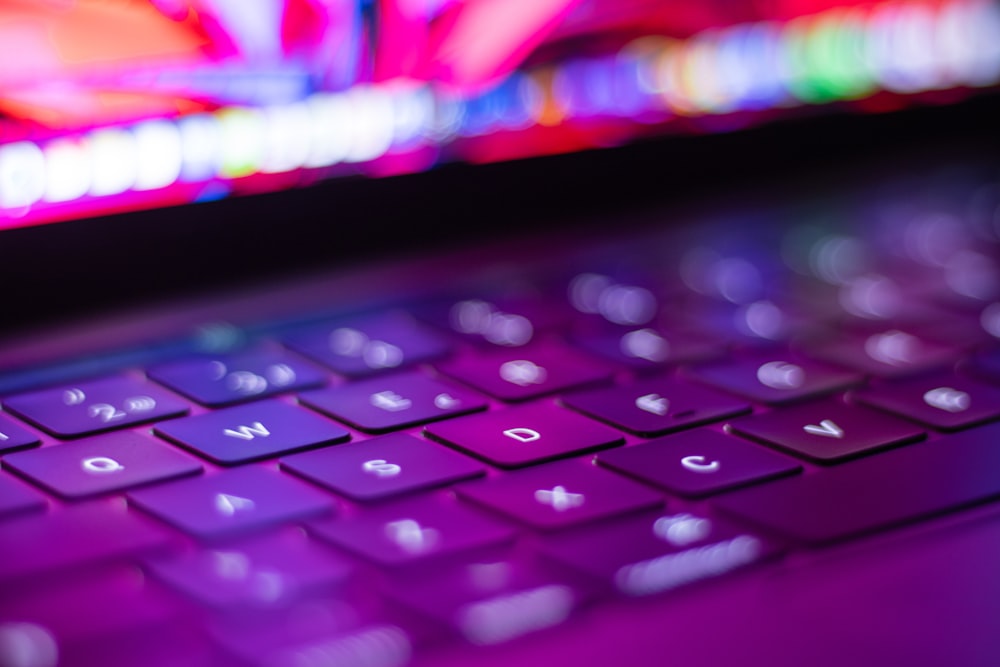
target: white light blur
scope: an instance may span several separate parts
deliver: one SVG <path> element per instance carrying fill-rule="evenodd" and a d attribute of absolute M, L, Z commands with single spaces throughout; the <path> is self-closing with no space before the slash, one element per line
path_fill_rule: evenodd
<path fill-rule="evenodd" d="M 740 330 L 747 334 L 770 340 L 776 340 L 782 337 L 786 329 L 785 319 L 781 309 L 769 300 L 757 301 L 740 308 L 734 315 L 735 323 Z"/>
<path fill-rule="evenodd" d="M 980 321 L 982 326 L 985 331 L 996 338 L 1000 339 L 1000 303 L 994 302 L 982 310 L 980 317 Z"/>
<path fill-rule="evenodd" d="M 601 294 L 612 285 L 611 279 L 602 275 L 590 273 L 585 273 L 574 277 L 569 286 L 568 293 L 570 302 L 575 309 L 583 313 L 594 314 L 598 313 Z"/>
<path fill-rule="evenodd" d="M 645 328 L 624 334 L 620 341 L 620 351 L 628 357 L 644 359 L 653 362 L 659 362 L 666 361 L 670 354 L 670 346 L 667 340 L 652 329 Z"/>
<path fill-rule="evenodd" d="M 176 182 L 181 173 L 182 159 L 182 149 L 180 137 L 176 124 L 166 120 L 155 120 L 141 123 L 132 128 L 136 146 L 137 164 L 134 187 L 135 190 L 152 190 L 166 187 Z"/>
<path fill-rule="evenodd" d="M 504 313 L 495 313 L 490 319 L 489 325 L 483 333 L 486 340 L 494 344 L 512 347 L 524 345 L 530 341 L 533 335 L 533 326 L 528 319 L 520 315 Z"/>
<path fill-rule="evenodd" d="M 393 109 L 392 102 L 388 95 L 380 89 L 372 86 L 356 86 L 345 93 L 348 110 L 350 144 L 344 159 L 347 162 L 363 162 L 372 160 L 386 153 L 393 142 Z"/>
<path fill-rule="evenodd" d="M 875 274 L 870 274 L 858 278 L 844 285 L 840 291 L 839 298 L 842 307 L 851 314 L 868 319 L 886 319 L 894 317 L 899 311 L 901 307 L 902 295 L 899 289 L 893 281 L 887 277 Z"/>
<path fill-rule="evenodd" d="M 309 108 L 304 104 L 289 104 L 267 107 L 263 112 L 265 136 L 260 169 L 266 173 L 280 173 L 294 170 L 304 166 L 312 149 L 311 144 L 312 137 Z"/>
<path fill-rule="evenodd" d="M 475 645 L 491 645 L 498 644 L 531 632 L 558 625 L 568 618 L 573 608 L 574 598 L 572 591 L 564 585 L 551 584 L 532 589 L 473 603 L 460 608 L 456 614 L 456 623 L 465 637 Z"/>
<path fill-rule="evenodd" d="M 402 667 L 410 662 L 413 650 L 410 638 L 401 628 L 391 625 L 380 625 L 366 627 L 352 633 L 277 652 L 260 663 L 267 667 L 326 667 L 344 665 L 363 667 Z"/>
<path fill-rule="evenodd" d="M 832 285 L 843 285 L 858 277 L 867 271 L 869 263 L 869 254 L 863 242 L 853 237 L 829 236 L 821 239 L 810 248 L 809 257 L 810 270 L 816 277 Z"/>
<path fill-rule="evenodd" d="M 758 298 L 763 290 L 763 280 L 759 270 L 748 261 L 741 258 L 727 258 L 719 261 L 712 268 L 716 292 L 725 299 L 733 303 L 740 304 L 749 302 Z"/>
<path fill-rule="evenodd" d="M 453 305 L 449 312 L 449 320 L 452 328 L 456 331 L 467 334 L 480 334 L 487 330 L 495 308 L 491 303 L 480 300 L 464 300 Z"/>
<path fill-rule="evenodd" d="M 956 293 L 977 300 L 986 301 L 997 297 L 1000 289 L 1000 270 L 993 258 L 970 250 L 965 250 L 955 254 L 946 264 L 944 278 L 946 284 Z"/>
<path fill-rule="evenodd" d="M 87 136 L 88 149 L 92 157 L 93 170 L 89 193 L 94 196 L 105 196 L 119 194 L 128 190 L 135 185 L 138 170 L 136 140 L 132 133 L 120 128 L 107 128 L 94 131 Z"/>
<path fill-rule="evenodd" d="M 311 149 L 304 163 L 306 167 L 315 168 L 330 166 L 343 161 L 347 156 L 350 146 L 350 133 L 349 126 L 351 109 L 342 95 L 321 93 L 311 96 L 306 102 L 310 116 L 309 125 L 311 132 Z"/>
<path fill-rule="evenodd" d="M 640 287 L 620 285 L 615 285 L 602 291 L 598 304 L 599 312 L 608 320 L 616 324 L 629 325 L 639 325 L 647 323 L 655 316 L 657 307 L 656 299 L 650 291 Z"/>
<path fill-rule="evenodd" d="M 904 235 L 904 243 L 907 254 L 910 258 L 925 265 L 937 267 L 945 266 L 954 255 L 970 243 L 970 235 L 964 224 L 955 217 L 945 214 L 933 214 L 915 220 L 907 224 Z"/>
<path fill-rule="evenodd" d="M 50 202 L 72 201 L 86 195 L 90 187 L 92 164 L 86 145 L 75 139 L 56 139 L 44 147 L 44 152 L 47 175 L 45 186 L 44 200 Z"/>
<path fill-rule="evenodd" d="M 213 114 L 204 113 L 183 117 L 178 122 L 182 157 L 180 179 L 187 182 L 206 181 L 215 176 L 221 169 L 221 131 L 219 122 Z"/>
<path fill-rule="evenodd" d="M 758 539 L 747 535 L 740 535 L 728 540 L 709 545 L 694 548 L 623 566 L 614 575 L 615 584 L 619 591 L 629 596 L 643 596 L 674 588 L 681 585 L 723 573 L 754 561 L 761 554 L 762 544 Z"/>
<path fill-rule="evenodd" d="M 0 665 L 7 667 L 57 667 L 59 660 L 59 653 L 57 641 L 51 632 L 45 628 L 37 624 L 21 622 L 0 623 Z"/>

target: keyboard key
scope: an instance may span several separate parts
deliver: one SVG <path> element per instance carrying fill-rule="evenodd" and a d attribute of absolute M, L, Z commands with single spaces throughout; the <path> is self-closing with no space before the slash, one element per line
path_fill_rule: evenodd
<path fill-rule="evenodd" d="M 751 406 L 744 401 L 700 385 L 682 382 L 669 377 L 659 377 L 624 386 L 615 386 L 564 395 L 560 399 L 566 406 L 629 432 L 648 437 L 680 430 L 749 412 Z"/>
<path fill-rule="evenodd" d="M 46 514 L 17 517 L 0 523 L 0 582 L 10 582 L 76 566 L 81 566 L 144 552 L 149 552 L 166 545 L 170 540 L 169 534 L 143 517 L 127 510 L 124 504 L 101 502 L 68 507 Z"/>
<path fill-rule="evenodd" d="M 301 598 L 329 590 L 342 583 L 353 570 L 351 564 L 328 549 L 312 542 L 299 529 L 261 536 L 226 544 L 213 549 L 201 548 L 180 554 L 157 556 L 144 559 L 144 566 L 153 576 L 198 602 L 216 608 L 263 608 L 286 605 Z"/>
<path fill-rule="evenodd" d="M 13 396 L 4 400 L 4 407 L 51 434 L 60 437 L 76 437 L 181 415 L 188 411 L 187 404 L 151 382 L 125 376 L 119 376 Z"/>
<path fill-rule="evenodd" d="M 40 494 L 23 483 L 8 475 L 0 475 L 0 519 L 23 513 L 42 510 L 46 508 L 47 504 L 46 499 Z"/>
<path fill-rule="evenodd" d="M 363 501 L 379 500 L 400 494 L 448 484 L 483 475 L 486 471 L 484 466 L 458 453 L 426 440 L 406 434 L 393 434 L 372 439 L 295 455 L 280 460 L 281 467 L 354 500 Z"/>
<path fill-rule="evenodd" d="M 366 559 L 385 566 L 398 566 L 507 542 L 514 538 L 515 530 L 506 524 L 465 505 L 431 496 L 425 496 L 408 501 L 379 505 L 353 516 L 309 523 L 309 529 L 320 538 Z"/>
<path fill-rule="evenodd" d="M 918 441 L 926 437 L 923 430 L 903 420 L 865 408 L 830 400 L 787 408 L 734 420 L 728 425 L 733 433 L 776 447 L 819 463 L 834 463 L 888 448 Z"/>
<path fill-rule="evenodd" d="M 302 403 L 366 432 L 379 433 L 487 409 L 487 401 L 471 391 L 433 379 L 419 372 L 385 375 L 337 387 L 303 393 L 298 397 Z"/>
<path fill-rule="evenodd" d="M 1000 418 L 1000 389 L 969 378 L 950 374 L 939 374 L 932 376 L 871 386 L 852 393 L 852 398 L 861 403 L 902 416 L 939 430 L 954 431 Z"/>
<path fill-rule="evenodd" d="M 496 398 L 506 401 L 519 401 L 570 389 L 609 381 L 612 374 L 610 367 L 582 355 L 565 346 L 547 342 L 510 350 L 497 350 L 471 356 L 457 358 L 452 362 L 438 365 L 440 371 Z"/>
<path fill-rule="evenodd" d="M 155 427 L 155 433 L 220 464 L 229 465 L 270 458 L 283 454 L 348 440 L 351 435 L 344 428 L 323 417 L 302 408 L 275 400 L 271 400 L 237 406 L 161 424 Z"/>
<path fill-rule="evenodd" d="M 40 444 L 40 439 L 36 436 L 16 423 L 10 418 L 0 415 L 0 455 L 19 450 L 36 446 Z"/>
<path fill-rule="evenodd" d="M 286 392 L 319 386 L 326 381 L 326 373 L 312 364 L 286 353 L 260 352 L 252 354 L 183 360 L 152 367 L 147 373 L 149 377 L 204 405 L 218 406 L 258 399 Z"/>
<path fill-rule="evenodd" d="M 664 502 L 662 496 L 643 486 L 615 474 L 596 467 L 588 461 L 575 460 L 557 462 L 480 481 L 467 483 L 455 488 L 461 498 L 478 503 L 537 529 L 551 530 L 658 506 Z"/>
<path fill-rule="evenodd" d="M 333 500 L 322 493 L 286 475 L 254 466 L 227 470 L 211 475 L 179 481 L 130 492 L 127 496 L 129 502 L 194 536 L 203 539 L 220 539 L 270 527 L 276 524 L 308 518 L 331 511 L 334 507 Z"/>
<path fill-rule="evenodd" d="M 665 437 L 645 443 L 598 453 L 597 463 L 661 487 L 682 496 L 699 497 L 800 472 L 803 467 L 793 460 L 737 438 L 708 430 L 697 430 Z"/>
<path fill-rule="evenodd" d="M 883 378 L 900 378 L 951 366 L 961 357 L 961 350 L 946 344 L 928 340 L 911 333 L 895 329 L 888 329 L 859 335 L 847 336 L 839 332 L 830 341 L 817 341 L 811 351 L 818 357 L 840 364 L 871 376 Z"/>
<path fill-rule="evenodd" d="M 772 355 L 757 355 L 753 357 L 743 357 L 721 362 L 693 367 L 688 371 L 691 378 L 747 398 L 751 400 L 775 405 L 789 403 L 839 391 L 861 383 L 863 379 L 859 374 L 816 362 L 798 359 L 791 356 L 776 353 Z"/>
<path fill-rule="evenodd" d="M 900 448 L 856 461 L 720 496 L 714 503 L 721 511 L 767 527 L 787 537 L 813 544 L 827 543 L 947 512 L 1000 497 L 1000 478 L 995 473 L 1000 461 L 1000 451 L 996 444 L 1000 435 L 1000 426 L 991 425 L 944 438 Z"/>
<path fill-rule="evenodd" d="M 312 328 L 286 337 L 285 342 L 290 348 L 307 356 L 344 375 L 359 376 L 405 367 L 445 356 L 451 350 L 447 340 L 405 313 L 392 313 L 377 316 L 347 320 Z"/>
<path fill-rule="evenodd" d="M 430 437 L 501 467 L 513 468 L 556 459 L 623 444 L 625 439 L 619 432 L 570 411 L 548 403 L 538 403 L 472 415 L 430 425 L 424 431 Z"/>
<path fill-rule="evenodd" d="M 595 585 L 590 579 L 537 558 L 516 557 L 501 553 L 494 557 L 453 564 L 421 576 L 400 577 L 388 593 L 393 600 L 434 620 L 441 626 L 475 645 L 486 646 L 495 645 L 565 623 L 579 607 L 587 603 L 594 595 Z"/>
<path fill-rule="evenodd" d="M 611 361 L 625 365 L 638 371 L 661 370 L 665 365 L 674 364 L 702 362 L 725 355 L 726 343 L 703 332 L 682 330 L 672 331 L 663 331 L 651 328 L 625 329 L 608 325 L 577 332 L 572 337 L 574 344 Z"/>
<path fill-rule="evenodd" d="M 3 458 L 3 466 L 12 470 L 64 498 L 76 499 L 200 473 L 203 467 L 190 457 L 146 435 L 132 432 L 118 432 L 69 443 L 56 445 L 13 454 Z"/>
<path fill-rule="evenodd" d="M 778 552 L 776 543 L 745 532 L 723 520 L 707 518 L 684 512 L 661 512 L 641 515 L 590 527 L 555 534 L 544 541 L 541 548 L 545 555 L 603 580 L 621 594 L 633 597 L 650 595 L 673 589 L 700 580 L 712 578 L 761 560 Z"/>

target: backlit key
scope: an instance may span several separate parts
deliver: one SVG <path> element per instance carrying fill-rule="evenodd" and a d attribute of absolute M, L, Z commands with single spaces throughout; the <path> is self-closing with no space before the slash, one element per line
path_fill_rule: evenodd
<path fill-rule="evenodd" d="M 299 398 L 302 403 L 364 431 L 378 433 L 487 409 L 487 400 L 472 391 L 433 379 L 419 372 L 386 375 L 341 386 L 303 393 Z"/>
<path fill-rule="evenodd" d="M 720 510 L 768 527 L 781 534 L 809 543 L 826 543 L 953 510 L 1000 497 L 1000 477 L 996 473 L 1000 460 L 997 442 L 1000 437 L 1000 426 L 993 425 L 934 440 L 911 445 L 845 464 L 723 495 L 714 501 Z"/>
<path fill-rule="evenodd" d="M 439 365 L 440 372 L 455 378 L 499 399 L 507 401 L 518 401 L 572 388 L 596 384 L 610 380 L 612 371 L 610 367 L 562 345 L 546 342 L 509 350 L 497 350 Z"/>
<path fill-rule="evenodd" d="M 925 377 L 876 385 L 852 393 L 852 399 L 870 406 L 893 413 L 939 430 L 953 431 L 1000 418 L 1000 388 L 966 377 L 946 373 Z"/>
<path fill-rule="evenodd" d="M 131 432 L 120 432 L 13 454 L 4 457 L 2 464 L 63 498 L 76 499 L 199 473 L 203 467 L 191 457 L 147 435 Z"/>
<path fill-rule="evenodd" d="M 122 556 L 151 551 L 168 543 L 171 536 L 164 529 L 137 513 L 130 511 L 121 503 L 111 504 L 102 502 L 83 504 L 60 509 L 47 514 L 27 515 L 0 522 L 0 582 L 6 582 L 63 569 L 108 560 Z"/>
<path fill-rule="evenodd" d="M 555 529 L 661 505 L 663 500 L 661 495 L 637 483 L 605 470 L 596 467 L 587 461 L 574 460 L 557 462 L 485 480 L 467 483 L 455 488 L 459 496 L 507 515 L 518 521 L 540 529 Z"/>
<path fill-rule="evenodd" d="M 364 501 L 378 500 L 404 493 L 443 485 L 484 475 L 486 471 L 482 464 L 438 444 L 407 434 L 394 434 L 368 440 L 297 454 L 280 460 L 281 467 L 355 500 Z"/>
<path fill-rule="evenodd" d="M 86 382 L 14 396 L 4 400 L 4 407 L 53 435 L 61 437 L 75 437 L 180 415 L 188 411 L 187 404 L 153 383 L 131 377 L 121 376 Z"/>
<path fill-rule="evenodd" d="M 446 340 L 405 313 L 391 313 L 377 316 L 344 320 L 289 335 L 285 341 L 289 347 L 344 375 L 360 376 L 402 368 L 446 355 L 451 350 Z"/>
<path fill-rule="evenodd" d="M 272 470 L 255 467 L 244 467 L 193 479 L 189 479 L 131 492 L 127 495 L 129 502 L 190 534 L 203 539 L 225 538 L 269 527 L 279 523 L 316 516 L 333 510 L 333 499 L 300 481 Z"/>
<path fill-rule="evenodd" d="M 735 437 L 708 430 L 696 430 L 664 437 L 645 443 L 600 453 L 596 458 L 599 464 L 656 485 L 682 496 L 698 497 L 799 472 L 803 467 L 791 459 Z"/>
<path fill-rule="evenodd" d="M 694 367 L 689 372 L 690 376 L 697 380 L 755 401 L 771 404 L 782 404 L 836 392 L 861 383 L 863 379 L 861 375 L 824 364 L 805 360 L 784 353 L 776 352 L 770 356 L 762 354 Z"/>
<path fill-rule="evenodd" d="M 472 415 L 431 425 L 426 428 L 427 435 L 501 467 L 513 468 L 584 453 L 622 444 L 625 440 L 619 432 L 576 413 L 548 403 L 539 403 Z"/>
<path fill-rule="evenodd" d="M 923 439 L 926 434 L 919 427 L 900 419 L 859 406 L 847 405 L 839 401 L 830 400 L 796 406 L 734 420 L 729 426 L 732 432 L 820 463 L 833 463 Z"/>
<path fill-rule="evenodd" d="M 204 405 L 217 406 L 263 398 L 277 394 L 322 385 L 326 379 L 326 374 L 311 363 L 287 353 L 261 352 L 253 354 L 177 361 L 152 368 L 148 373 L 151 378 L 162 383 Z"/>
<path fill-rule="evenodd" d="M 630 432 L 645 436 L 660 435 L 749 412 L 751 406 L 744 401 L 703 386 L 663 377 L 623 386 L 615 386 L 564 395 L 560 400 L 567 406 Z"/>
<path fill-rule="evenodd" d="M 353 516 L 313 522 L 309 526 L 310 530 L 324 540 L 382 565 L 396 566 L 511 541 L 515 535 L 515 530 L 505 523 L 463 504 L 430 496 L 406 502 L 383 504 Z"/>
<path fill-rule="evenodd" d="M 191 450 L 217 463 L 228 465 L 269 458 L 278 455 L 348 440 L 350 435 L 344 428 L 325 418 L 303 408 L 273 400 L 238 406 L 156 425 L 156 433 Z"/>
<path fill-rule="evenodd" d="M 2 454 L 32 447 L 40 444 L 39 438 L 16 423 L 10 418 L 0 415 L 0 454 Z"/>

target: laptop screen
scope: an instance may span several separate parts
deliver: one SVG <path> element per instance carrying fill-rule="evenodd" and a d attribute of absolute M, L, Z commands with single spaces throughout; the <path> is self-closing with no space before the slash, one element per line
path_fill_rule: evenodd
<path fill-rule="evenodd" d="M 0 5 L 0 229 L 298 188 L 346 176 L 377 177 L 426 171 L 447 163 L 485 163 L 635 143 L 653 135 L 722 133 L 805 115 L 882 113 L 915 106 L 948 104 L 993 88 L 1000 79 L 1000 7 L 986 0 L 897 0 L 875 3 L 816 0 L 674 3 L 649 0 L 8 0 Z"/>

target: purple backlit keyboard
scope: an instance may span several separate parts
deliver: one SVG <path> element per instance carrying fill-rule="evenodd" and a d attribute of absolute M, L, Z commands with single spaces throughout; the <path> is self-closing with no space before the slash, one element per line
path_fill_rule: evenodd
<path fill-rule="evenodd" d="M 76 377 L 73 370 L 2 392 L 0 422 L 0 665 L 363 666 L 469 664 L 497 647 L 522 644 L 522 664 L 605 664 L 613 652 L 548 656 L 533 652 L 532 638 L 582 629 L 591 610 L 663 599 L 767 568 L 779 570 L 795 557 L 868 542 L 1000 497 L 1000 375 L 997 240 L 978 237 L 972 223 L 957 215 L 889 224 L 867 235 L 821 234 L 811 227 L 782 227 L 780 237 L 746 243 L 721 233 L 724 244 L 641 242 L 631 249 L 567 255 L 566 265 L 524 266 L 513 281 L 493 279 L 384 308 L 246 328 L 214 349 L 152 354 L 148 363 L 106 366 Z M 921 234 L 951 239 L 939 247 L 918 243 Z"/>

